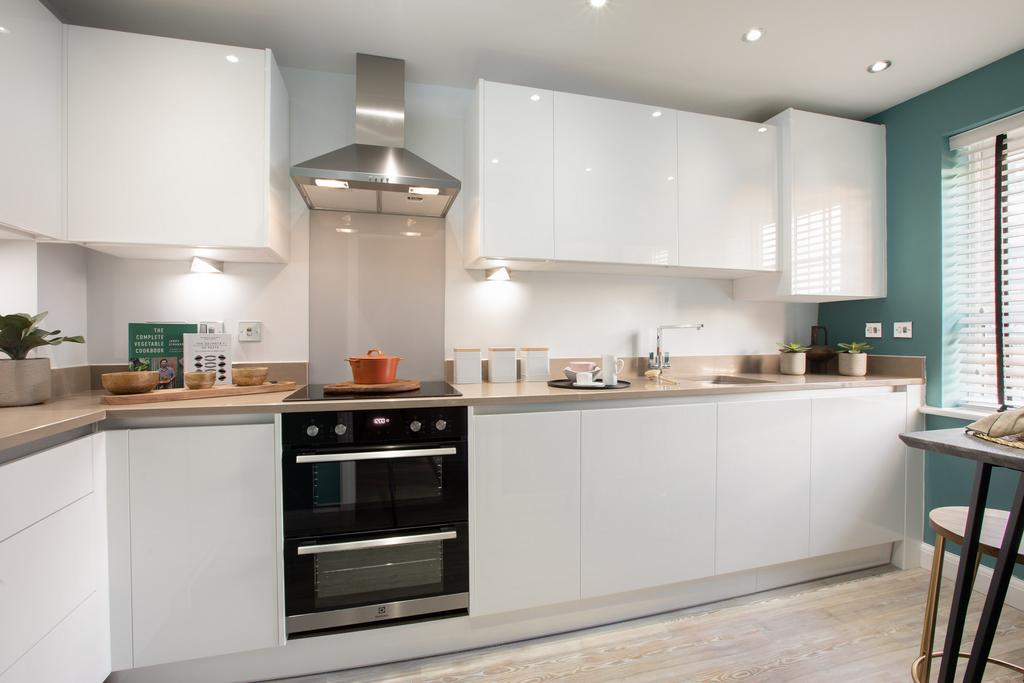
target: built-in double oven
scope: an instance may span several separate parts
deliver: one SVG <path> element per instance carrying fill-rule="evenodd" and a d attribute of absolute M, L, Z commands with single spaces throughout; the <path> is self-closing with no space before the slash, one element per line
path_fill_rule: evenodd
<path fill-rule="evenodd" d="M 288 637 L 402 619 L 463 613 L 468 609 L 468 497 L 467 410 L 464 406 L 347 411 L 284 413 L 282 419 L 284 557 L 286 618 Z"/>

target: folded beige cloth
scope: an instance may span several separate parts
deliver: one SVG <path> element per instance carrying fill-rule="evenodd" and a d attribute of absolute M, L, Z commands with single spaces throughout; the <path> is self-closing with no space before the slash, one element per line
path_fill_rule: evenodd
<path fill-rule="evenodd" d="M 1024 408 L 1001 412 L 997 412 L 975 421 L 966 427 L 968 432 L 976 432 L 980 435 L 996 438 L 1004 438 L 1016 435 L 1024 435 Z"/>

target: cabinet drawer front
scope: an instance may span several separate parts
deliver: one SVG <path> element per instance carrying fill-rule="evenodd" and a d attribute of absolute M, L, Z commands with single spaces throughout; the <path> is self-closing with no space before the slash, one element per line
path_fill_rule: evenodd
<path fill-rule="evenodd" d="M 85 437 L 0 466 L 0 540 L 6 539 L 92 491 L 93 485 L 92 458 L 92 437 Z"/>
<path fill-rule="evenodd" d="M 98 587 L 94 496 L 88 495 L 0 544 L 0 670 L 4 671 L 85 600 Z"/>
<path fill-rule="evenodd" d="M 0 683 L 78 682 L 85 683 L 98 683 L 104 680 L 110 672 L 109 624 L 103 591 L 97 591 L 92 595 L 12 666 L 0 676 Z"/>

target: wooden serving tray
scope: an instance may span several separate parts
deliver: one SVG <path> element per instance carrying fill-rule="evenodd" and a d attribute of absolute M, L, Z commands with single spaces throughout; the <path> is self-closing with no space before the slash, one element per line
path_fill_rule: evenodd
<path fill-rule="evenodd" d="M 214 398 L 286 391 L 292 391 L 296 389 L 296 383 L 292 381 L 286 381 L 252 386 L 239 386 L 235 385 L 215 387 L 194 390 L 185 388 L 155 390 L 141 394 L 109 395 L 102 396 L 102 403 L 109 405 L 130 405 L 205 398 Z"/>
<path fill-rule="evenodd" d="M 323 390 L 325 394 L 342 394 L 365 393 L 369 394 L 380 393 L 397 393 L 416 390 L 422 387 L 419 380 L 396 380 L 395 382 L 384 384 L 358 384 L 354 382 L 343 382 L 324 385 Z"/>

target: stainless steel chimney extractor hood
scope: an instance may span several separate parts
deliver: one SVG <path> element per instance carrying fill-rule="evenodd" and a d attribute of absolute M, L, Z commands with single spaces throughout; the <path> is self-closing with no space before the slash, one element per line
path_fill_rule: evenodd
<path fill-rule="evenodd" d="M 293 166 L 290 173 L 299 191 L 310 209 L 420 216 L 445 217 L 461 187 L 461 182 L 404 147 L 405 89 L 403 60 L 357 54 L 355 133 L 355 143 Z"/>

